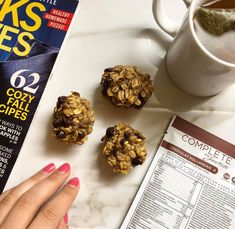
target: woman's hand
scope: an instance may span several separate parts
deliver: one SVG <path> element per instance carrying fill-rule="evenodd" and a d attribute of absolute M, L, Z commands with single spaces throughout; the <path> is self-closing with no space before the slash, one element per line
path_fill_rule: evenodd
<path fill-rule="evenodd" d="M 51 163 L 33 176 L 17 186 L 7 191 L 0 195 L 0 229 L 63 229 L 67 228 L 68 217 L 67 213 L 73 202 L 79 190 L 79 181 L 76 177 L 71 179 L 68 183 L 64 185 L 70 174 L 70 166 L 67 162 L 57 169 L 53 163 Z"/>

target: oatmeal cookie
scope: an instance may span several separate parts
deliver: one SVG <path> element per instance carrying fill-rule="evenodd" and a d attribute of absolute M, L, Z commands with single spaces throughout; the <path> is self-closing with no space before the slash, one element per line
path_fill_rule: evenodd
<path fill-rule="evenodd" d="M 68 143 L 75 143 L 81 145 L 87 140 L 87 136 L 92 132 L 95 119 L 94 115 L 94 111 L 92 109 L 88 100 L 80 96 L 80 94 L 76 92 L 72 92 L 72 94 L 68 96 L 62 96 L 58 98 L 57 104 L 54 109 L 53 118 L 53 129 L 52 131 L 54 138 L 62 141 Z"/>
<path fill-rule="evenodd" d="M 128 174 L 131 169 L 136 166 L 142 164 L 145 160 L 147 153 L 145 147 L 145 137 L 138 131 L 131 127 L 125 123 L 118 123 L 117 125 L 107 128 L 105 136 L 101 139 L 104 143 L 104 147 L 102 152 L 110 166 L 112 167 L 114 172 Z"/>
<path fill-rule="evenodd" d="M 150 80 L 150 75 L 146 73 L 142 73 L 137 67 L 133 66 L 125 66 L 119 65 L 112 68 L 108 68 L 104 70 L 104 73 L 101 80 L 102 94 L 107 97 L 115 106 L 119 107 L 128 108 L 130 107 L 141 108 L 151 96 L 153 91 L 153 86 L 151 78 Z"/>

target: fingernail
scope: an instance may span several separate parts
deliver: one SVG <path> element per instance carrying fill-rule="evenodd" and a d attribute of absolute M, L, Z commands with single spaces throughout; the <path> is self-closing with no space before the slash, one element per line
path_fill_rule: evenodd
<path fill-rule="evenodd" d="M 68 172 L 69 170 L 70 172 L 70 164 L 69 163 L 65 163 L 59 167 L 58 170 L 59 172 L 63 173 L 63 174 Z"/>
<path fill-rule="evenodd" d="M 47 174 L 52 173 L 50 172 L 54 171 L 55 167 L 55 164 L 53 163 L 51 163 L 49 164 L 42 169 L 43 172 Z"/>
<path fill-rule="evenodd" d="M 76 177 L 72 178 L 68 183 L 69 185 L 73 187 L 77 187 L 79 184 L 80 183 L 78 178 Z"/>
<path fill-rule="evenodd" d="M 68 213 L 66 213 L 64 217 L 64 220 L 65 224 L 68 224 Z"/>

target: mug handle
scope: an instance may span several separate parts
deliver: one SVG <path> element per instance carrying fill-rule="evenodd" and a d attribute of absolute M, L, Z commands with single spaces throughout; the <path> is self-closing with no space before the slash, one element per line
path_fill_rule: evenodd
<path fill-rule="evenodd" d="M 176 34 L 179 29 L 179 26 L 174 23 L 172 19 L 171 21 L 164 13 L 164 11 L 162 7 L 162 0 L 153 0 L 152 9 L 154 17 L 156 22 L 159 26 L 162 29 L 168 34 L 172 37 L 175 37 Z M 193 0 L 182 0 L 185 4 L 187 8 L 189 7 L 192 1 Z"/>

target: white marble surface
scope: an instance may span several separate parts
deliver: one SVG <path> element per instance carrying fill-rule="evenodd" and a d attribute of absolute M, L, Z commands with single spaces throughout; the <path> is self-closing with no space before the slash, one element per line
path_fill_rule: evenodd
<path fill-rule="evenodd" d="M 73 175 L 79 176 L 81 183 L 81 189 L 78 197 L 73 207 L 69 212 L 71 229 L 79 228 L 84 229 L 114 229 L 119 227 L 148 167 L 171 116 L 176 113 L 200 126 L 232 143 L 235 143 L 234 127 L 235 123 L 235 84 L 222 93 L 214 97 L 208 98 L 198 98 L 187 95 L 177 89 L 169 80 L 164 71 L 164 65 L 161 63 L 171 39 L 155 25 L 151 10 L 151 0 L 146 1 L 140 0 L 81 0 L 80 16 L 76 19 L 71 33 L 64 48 L 64 52 L 58 62 L 53 77 L 48 86 L 24 144 L 23 148 L 10 177 L 7 187 L 8 188 L 18 183 L 50 162 L 54 162 L 58 165 L 66 161 L 71 163 L 73 170 Z M 136 111 L 132 110 L 119 110 L 112 107 L 98 92 L 98 88 L 103 69 L 118 64 L 125 64 L 136 65 L 151 74 L 156 84 L 156 98 L 153 96 L 144 109 Z M 78 91 L 90 100 L 95 110 L 96 120 L 93 133 L 89 137 L 89 141 L 82 146 L 69 146 L 52 140 L 50 136 L 50 117 L 58 96 L 68 94 L 71 90 Z M 100 154 L 100 140 L 108 126 L 120 120 L 129 122 L 134 127 L 141 130 L 147 138 L 148 157 L 143 166 L 135 168 L 128 176 L 116 175 L 108 167 Z M 173 0 L 167 0 L 167 4 Z"/>

